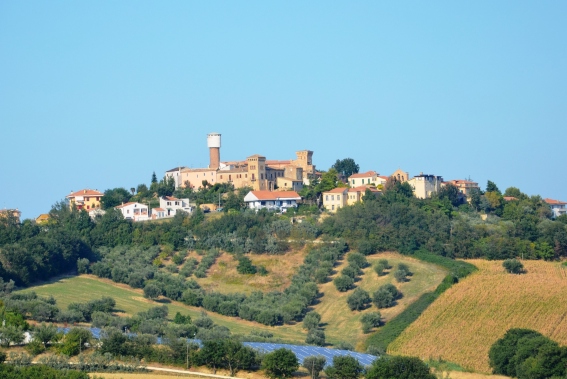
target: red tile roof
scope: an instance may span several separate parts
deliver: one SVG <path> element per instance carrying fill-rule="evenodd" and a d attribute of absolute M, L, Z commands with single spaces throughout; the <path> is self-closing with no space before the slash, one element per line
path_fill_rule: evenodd
<path fill-rule="evenodd" d="M 116 209 L 121 208 L 128 206 L 132 204 L 136 204 L 136 202 L 128 202 L 126 203 L 125 203 L 115 207 Z M 141 205 L 143 205 L 142 203 Z"/>
<path fill-rule="evenodd" d="M 73 192 L 65 197 L 68 198 L 72 198 L 80 196 L 103 196 L 104 194 L 96 190 L 86 189 L 84 189 L 79 191 Z"/>
<path fill-rule="evenodd" d="M 170 196 L 164 196 L 164 199 L 166 200 L 175 201 L 180 199 Z"/>
<path fill-rule="evenodd" d="M 158 211 L 165 211 L 165 209 L 161 208 L 152 208 L 152 211 L 155 211 L 153 210 Z"/>
<path fill-rule="evenodd" d="M 367 188 L 368 189 L 373 192 L 381 192 L 374 187 L 368 186 L 357 186 L 359 187 L 351 188 L 350 187 L 349 192 L 365 192 Z"/>
<path fill-rule="evenodd" d="M 268 200 L 289 199 L 302 199 L 297 192 L 293 191 L 271 191 L 264 190 L 260 191 L 250 191 L 257 199 L 262 200 Z"/>
<path fill-rule="evenodd" d="M 516 197 L 506 196 L 505 196 L 502 198 L 506 201 L 512 201 L 519 200 Z"/>
<path fill-rule="evenodd" d="M 325 191 L 324 193 L 341 193 L 349 189 L 346 187 L 337 187 L 339 188 L 335 188 L 329 191 Z"/>
<path fill-rule="evenodd" d="M 376 176 L 378 174 L 374 171 L 367 171 L 369 172 L 353 174 L 348 178 L 364 178 L 372 176 Z"/>
<path fill-rule="evenodd" d="M 563 205 L 567 204 L 566 202 L 564 202 L 557 200 L 546 198 L 544 200 L 547 204 L 554 205 Z"/>

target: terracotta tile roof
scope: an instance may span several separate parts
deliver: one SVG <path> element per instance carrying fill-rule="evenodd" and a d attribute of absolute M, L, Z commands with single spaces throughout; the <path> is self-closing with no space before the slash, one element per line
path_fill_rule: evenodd
<path fill-rule="evenodd" d="M 349 178 L 349 179 L 354 178 L 364 178 L 373 176 L 377 176 L 377 173 L 374 171 L 370 171 L 363 173 L 359 173 L 351 175 Z"/>
<path fill-rule="evenodd" d="M 506 196 L 505 196 L 502 198 L 506 201 L 512 201 L 519 200 L 516 197 Z"/>
<path fill-rule="evenodd" d="M 288 199 L 298 199 L 302 198 L 294 191 L 271 191 L 263 190 L 261 191 L 250 191 L 257 199 L 262 200 L 276 200 L 285 198 Z"/>
<path fill-rule="evenodd" d="M 187 169 L 182 169 L 181 173 L 182 172 L 214 172 L 218 171 L 216 169 L 202 168 L 194 168 L 196 169 L 189 168 L 185 168 Z"/>
<path fill-rule="evenodd" d="M 350 190 L 346 187 L 337 187 L 339 188 L 335 188 L 329 191 L 323 192 L 324 193 L 342 193 L 346 190 Z"/>
<path fill-rule="evenodd" d="M 170 196 L 165 196 L 163 197 L 165 200 L 174 201 L 180 200 L 180 199 Z"/>
<path fill-rule="evenodd" d="M 567 204 L 566 202 L 563 202 L 561 201 L 548 198 L 545 198 L 544 200 L 547 204 L 554 205 L 563 205 Z"/>
<path fill-rule="evenodd" d="M 136 202 L 129 202 L 125 203 L 115 207 L 116 209 L 123 208 L 132 204 L 136 204 Z"/>
<path fill-rule="evenodd" d="M 478 185 L 478 183 L 473 181 L 465 180 L 451 180 L 447 182 L 449 183 L 456 184 L 471 184 Z"/>
<path fill-rule="evenodd" d="M 357 186 L 359 187 L 351 188 L 350 187 L 349 192 L 365 192 L 367 188 L 368 189 L 373 192 L 381 192 L 374 187 L 368 186 Z"/>
<path fill-rule="evenodd" d="M 172 172 L 181 171 L 179 170 L 187 169 L 187 167 L 185 166 L 178 166 L 180 167 L 176 167 L 165 172 Z"/>
<path fill-rule="evenodd" d="M 165 209 L 161 208 L 152 208 L 152 211 L 165 211 Z"/>
<path fill-rule="evenodd" d="M 385 180 L 388 180 L 390 178 L 387 176 L 379 176 L 377 177 L 381 178 Z"/>
<path fill-rule="evenodd" d="M 80 196 L 103 196 L 104 194 L 96 190 L 88 189 L 84 189 L 79 191 L 73 192 L 65 197 L 68 198 L 72 198 Z"/>

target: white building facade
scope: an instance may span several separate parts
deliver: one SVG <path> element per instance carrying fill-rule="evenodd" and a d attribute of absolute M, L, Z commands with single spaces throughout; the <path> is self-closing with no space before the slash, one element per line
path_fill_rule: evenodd
<path fill-rule="evenodd" d="M 247 208 L 258 210 L 262 209 L 275 210 L 279 210 L 283 212 L 292 207 L 296 208 L 301 197 L 294 191 L 270 191 L 263 190 L 259 191 L 250 191 L 244 198 Z"/>
<path fill-rule="evenodd" d="M 429 198 L 440 190 L 443 179 L 441 176 L 428 175 L 420 174 L 407 181 L 412 187 L 414 191 L 414 195 L 418 198 L 423 199 Z"/>
<path fill-rule="evenodd" d="M 145 221 L 150 219 L 148 210 L 148 206 L 140 203 L 134 202 L 129 202 L 116 207 L 114 208 L 121 211 L 125 219 L 129 219 L 136 222 L 141 221 Z"/>
<path fill-rule="evenodd" d="M 193 212 L 193 207 L 189 203 L 189 199 L 179 199 L 174 197 L 168 196 L 160 197 L 160 207 L 166 211 L 166 217 L 172 217 L 180 210 L 189 213 Z"/>

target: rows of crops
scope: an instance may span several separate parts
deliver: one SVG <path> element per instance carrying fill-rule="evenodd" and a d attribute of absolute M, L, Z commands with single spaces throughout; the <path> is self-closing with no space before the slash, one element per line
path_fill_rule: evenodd
<path fill-rule="evenodd" d="M 567 304 L 564 300 L 567 296 L 567 279 L 564 268 L 559 264 L 540 261 L 524 261 L 527 274 L 515 275 L 504 273 L 501 261 L 470 260 L 480 270 L 448 290 L 438 299 L 408 328 L 389 347 L 389 353 L 419 356 L 423 358 L 442 358 L 480 372 L 489 372 L 488 353 L 490 346 L 510 328 L 518 327 L 534 329 L 549 337 L 563 345 L 567 345 Z"/>

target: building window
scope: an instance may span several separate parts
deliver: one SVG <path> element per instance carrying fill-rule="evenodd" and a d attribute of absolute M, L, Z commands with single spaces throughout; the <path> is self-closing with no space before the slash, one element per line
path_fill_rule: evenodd
<path fill-rule="evenodd" d="M 340 200 L 340 195 L 337 195 L 337 200 Z"/>
<path fill-rule="evenodd" d="M 336 209 L 335 208 L 335 205 L 332 205 L 332 210 Z"/>
<path fill-rule="evenodd" d="M 326 199 L 324 200 L 328 201 L 329 199 L 329 197 L 330 196 L 326 195 Z"/>
<path fill-rule="evenodd" d="M 334 201 L 334 195 L 331 195 L 331 200 Z"/>

